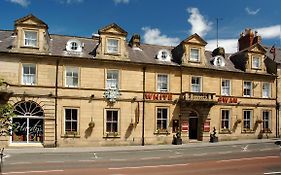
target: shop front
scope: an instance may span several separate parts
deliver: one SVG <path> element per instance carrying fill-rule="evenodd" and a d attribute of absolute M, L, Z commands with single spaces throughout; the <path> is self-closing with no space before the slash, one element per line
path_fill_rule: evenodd
<path fill-rule="evenodd" d="M 35 102 L 33 101 L 21 101 L 17 103 L 16 103 L 14 107 L 14 112 L 15 116 L 12 118 L 13 128 L 14 128 L 12 134 L 11 139 L 11 143 L 19 144 L 24 143 L 30 144 L 33 143 L 43 143 L 44 137 L 44 112 L 41 106 Z"/>

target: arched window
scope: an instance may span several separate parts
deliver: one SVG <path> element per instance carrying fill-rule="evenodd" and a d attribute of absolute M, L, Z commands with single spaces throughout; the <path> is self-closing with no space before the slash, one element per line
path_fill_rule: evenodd
<path fill-rule="evenodd" d="M 33 101 L 22 101 L 15 104 L 14 109 L 14 113 L 15 115 L 12 120 L 15 129 L 12 134 L 12 142 L 15 143 L 42 143 L 43 141 L 44 129 L 44 112 L 41 106 L 35 102 Z"/>

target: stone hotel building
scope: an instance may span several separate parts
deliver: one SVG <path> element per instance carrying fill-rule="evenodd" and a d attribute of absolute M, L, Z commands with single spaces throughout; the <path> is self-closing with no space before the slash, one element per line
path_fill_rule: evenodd
<path fill-rule="evenodd" d="M 238 41 L 238 51 L 233 54 L 227 54 L 221 46 L 213 51 L 205 51 L 207 42 L 196 33 L 188 37 L 175 47 L 171 47 L 141 43 L 140 35 L 135 34 L 128 38 L 128 33 L 118 25 L 114 23 L 99 29 L 98 33 L 89 38 L 84 37 L 49 34 L 47 24 L 33 15 L 29 15 L 15 21 L 13 30 L 0 30 L 0 75 L 5 81 L 5 85 L 1 89 L 2 96 L 7 92 L 11 92 L 8 102 L 13 105 L 15 115 L 12 120 L 16 130 L 12 132 L 10 136 L 0 137 L 0 145 L 11 146 L 92 146 L 117 145 L 172 144 L 174 134 L 179 133 L 183 143 L 187 144 L 194 141 L 208 142 L 214 129 L 219 141 L 228 140 L 244 139 L 271 138 L 279 136 L 279 107 L 277 99 L 277 79 L 276 69 L 277 65 L 268 48 L 262 45 L 260 36 L 249 29 L 242 32 Z"/>

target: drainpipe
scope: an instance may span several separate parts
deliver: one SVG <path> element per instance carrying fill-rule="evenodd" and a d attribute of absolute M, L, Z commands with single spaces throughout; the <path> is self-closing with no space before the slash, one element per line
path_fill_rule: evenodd
<path fill-rule="evenodd" d="M 182 91 L 183 87 L 182 89 L 183 83 L 183 71 L 181 65 L 180 68 L 180 89 L 179 104 L 179 109 L 180 107 L 179 116 L 179 138 L 181 138 L 182 130 L 182 93 L 183 93 Z"/>
<path fill-rule="evenodd" d="M 278 93 L 278 79 L 281 77 L 279 77 L 280 75 L 276 77 L 276 138 L 280 137 L 279 136 L 279 111 L 280 105 L 278 101 L 279 94 Z M 277 76 L 278 74 L 278 66 L 280 65 L 277 65 Z"/>
<path fill-rule="evenodd" d="M 58 146 L 57 143 L 57 109 L 58 93 L 58 72 L 59 64 L 59 60 L 57 57 L 56 64 L 56 74 L 55 89 L 55 141 L 54 145 L 55 144 L 54 146 L 56 147 Z"/>
<path fill-rule="evenodd" d="M 142 115 L 143 115 L 142 122 L 142 144 L 140 145 L 144 146 L 145 145 L 144 140 L 144 135 L 145 129 L 144 131 L 145 125 L 144 127 L 145 123 L 145 83 L 146 79 L 145 75 L 146 67 L 143 67 L 143 106 L 142 104 L 143 108 Z"/>

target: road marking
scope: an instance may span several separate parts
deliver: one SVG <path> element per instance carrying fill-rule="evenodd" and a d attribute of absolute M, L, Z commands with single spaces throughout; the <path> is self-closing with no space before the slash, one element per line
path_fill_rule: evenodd
<path fill-rule="evenodd" d="M 95 159 L 99 158 L 98 157 L 95 152 L 93 154 Z"/>
<path fill-rule="evenodd" d="M 95 162 L 97 160 L 90 160 L 86 159 L 88 160 L 77 160 L 80 162 Z"/>
<path fill-rule="evenodd" d="M 249 145 L 244 146 L 246 147 L 242 147 L 242 151 L 247 151 Z"/>
<path fill-rule="evenodd" d="M 126 161 L 128 159 L 110 159 L 110 161 Z"/>
<path fill-rule="evenodd" d="M 273 149 L 271 148 L 262 148 L 264 149 L 259 149 L 259 151 L 268 151 Z"/>
<path fill-rule="evenodd" d="M 184 156 L 182 155 L 178 155 L 174 156 L 169 156 L 169 158 L 180 158 Z"/>
<path fill-rule="evenodd" d="M 12 165 L 16 165 L 27 164 L 31 164 L 31 162 L 16 162 L 14 163 L 9 163 Z"/>
<path fill-rule="evenodd" d="M 185 163 L 187 164 L 178 164 L 164 165 L 147 166 L 130 167 L 126 167 L 112 168 L 107 168 L 110 170 L 115 170 L 130 169 L 135 169 L 148 168 L 152 168 L 167 167 L 182 166 L 186 166 L 191 164 L 189 163 Z"/>
<path fill-rule="evenodd" d="M 281 172 L 267 172 L 269 173 L 264 173 L 264 175 L 268 175 L 277 174 L 281 174 Z"/>
<path fill-rule="evenodd" d="M 256 157 L 246 158 L 232 159 L 223 160 L 215 161 L 218 163 L 222 163 L 236 161 L 252 160 L 261 160 L 271 158 L 279 158 L 279 156 L 269 156 L 265 157 Z"/>
<path fill-rule="evenodd" d="M 229 154 L 234 152 L 231 151 L 227 151 L 223 152 L 218 152 L 218 154 Z"/>
<path fill-rule="evenodd" d="M 200 153 L 196 154 L 193 154 L 193 156 L 204 156 L 208 154 L 206 153 Z"/>
<path fill-rule="evenodd" d="M 64 163 L 64 161 L 46 161 L 46 163 Z"/>
<path fill-rule="evenodd" d="M 143 158 L 139 158 L 142 160 L 154 160 L 162 158 L 160 157 L 147 157 Z"/>
<path fill-rule="evenodd" d="M 58 172 L 62 172 L 65 170 L 46 170 L 44 171 L 30 171 L 16 172 L 10 172 L 2 173 L 2 175 L 17 174 L 23 174 L 38 173 L 45 173 Z"/>

